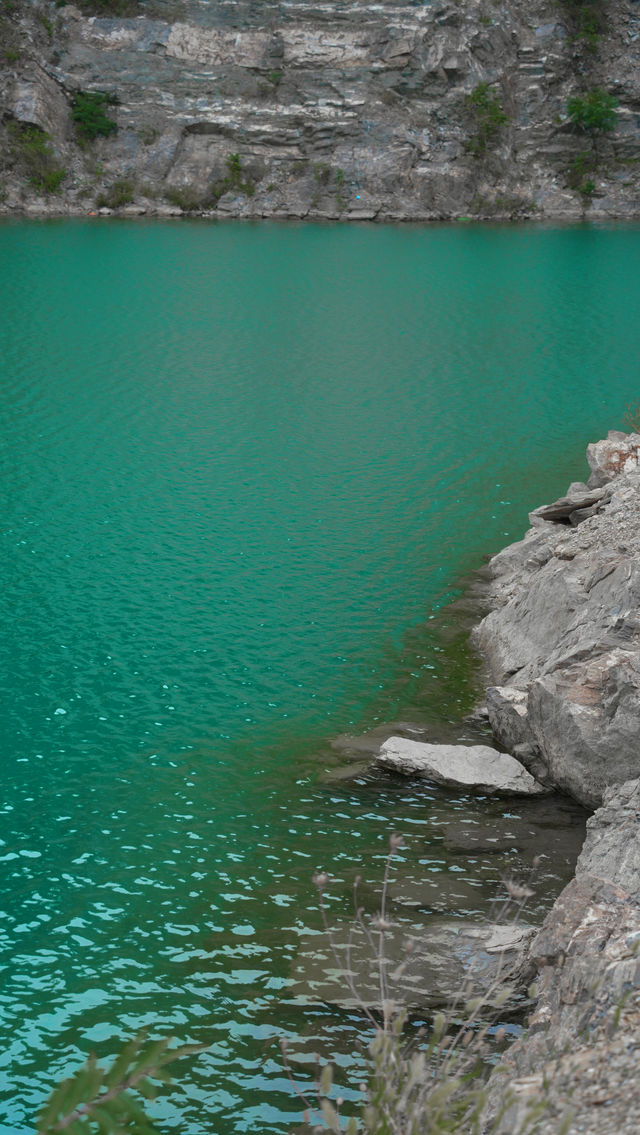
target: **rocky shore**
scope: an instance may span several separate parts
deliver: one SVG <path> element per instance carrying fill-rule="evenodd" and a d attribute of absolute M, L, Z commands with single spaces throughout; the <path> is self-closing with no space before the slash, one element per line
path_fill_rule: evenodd
<path fill-rule="evenodd" d="M 640 1085 L 637 1074 L 637 1054 L 640 1040 L 640 782 L 638 778 L 604 790 L 604 802 L 588 823 L 587 838 L 572 881 L 562 892 L 531 945 L 529 955 L 538 972 L 537 1002 L 524 1035 L 502 1059 L 506 1069 L 493 1077 L 489 1092 L 494 1111 L 501 1103 L 507 1087 L 516 1098 L 496 1130 L 505 1135 L 520 1131 L 531 1106 L 544 1099 L 547 1108 L 536 1129 L 541 1135 L 556 1135 L 561 1128 L 568 1135 L 634 1135 L 640 1128 Z"/>
<path fill-rule="evenodd" d="M 504 550 L 491 561 L 491 596 L 495 607 L 475 631 L 475 642 L 485 655 L 494 684 L 487 691 L 488 715 L 496 737 L 542 781 L 597 809 L 588 823 L 587 836 L 573 879 L 560 895 L 530 947 L 529 956 L 538 972 L 538 1000 L 524 1037 L 513 1046 L 505 1060 L 508 1071 L 493 1078 L 494 1100 L 508 1083 L 517 1100 L 499 1125 L 504 1134 L 519 1130 L 531 1104 L 543 1098 L 549 1106 L 537 1129 L 544 1135 L 558 1132 L 566 1118 L 568 1134 L 619 1135 L 640 1130 L 640 1088 L 637 1077 L 637 1049 L 640 1042 L 640 719 L 640 435 L 614 433 L 588 448 L 589 482 L 570 486 L 565 497 L 530 514 L 532 528 L 521 542 Z"/>
<path fill-rule="evenodd" d="M 626 0 L 610 0 L 584 30 L 578 4 L 555 0 L 387 0 L 383 3 L 293 0 L 80 0 L 78 6 L 45 0 L 10 0 L 0 14 L 0 214 L 57 215 L 106 214 L 168 216 L 194 213 L 214 217 L 402 221 L 406 220 L 636 217 L 640 215 L 640 70 L 637 51 L 640 11 Z M 606 128 L 584 128 L 568 114 L 569 101 L 593 91 L 605 93 L 618 105 Z M 99 124 L 85 97 L 104 96 Z"/>
<path fill-rule="evenodd" d="M 588 1133 L 595 1135 L 629 1135 L 640 1130 L 640 1084 L 637 1078 L 637 1050 L 640 1045 L 640 584 L 640 434 L 611 432 L 606 439 L 588 446 L 589 480 L 571 485 L 563 497 L 530 513 L 531 528 L 522 541 L 508 547 L 490 560 L 488 589 L 491 609 L 472 635 L 485 660 L 491 685 L 487 688 L 486 711 L 496 742 L 530 771 L 530 784 L 517 776 L 505 787 L 504 775 L 487 784 L 500 754 L 484 748 L 484 771 L 476 781 L 482 792 L 560 791 L 595 811 L 587 825 L 587 837 L 574 874 L 528 947 L 528 959 L 537 975 L 537 1000 L 525 1034 L 503 1058 L 508 1071 L 495 1074 L 489 1088 L 494 1112 L 503 1103 L 505 1087 L 513 1091 L 516 1100 L 498 1126 L 502 1135 L 520 1131 L 530 1107 L 543 1099 L 548 1106 L 535 1130 L 544 1135 Z M 383 744 L 378 762 L 383 767 L 448 783 L 474 748 L 449 747 L 391 738 Z M 465 765 L 461 783 L 469 783 L 470 773 Z"/>
<path fill-rule="evenodd" d="M 605 788 L 638 775 L 640 763 L 640 435 L 613 433 L 605 440 L 589 446 L 587 455 L 591 470 L 588 483 L 572 484 L 562 499 L 537 509 L 530 515 L 532 527 L 523 540 L 496 555 L 490 563 L 492 612 L 478 626 L 473 640 L 487 660 L 492 684 L 487 691 L 487 710 L 494 737 L 542 782 L 567 793 L 591 809 L 602 802 Z"/>

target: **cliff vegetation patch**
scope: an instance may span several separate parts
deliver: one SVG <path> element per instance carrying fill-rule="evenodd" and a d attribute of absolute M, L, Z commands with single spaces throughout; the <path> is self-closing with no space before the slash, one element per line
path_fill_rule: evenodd
<path fill-rule="evenodd" d="M 467 150 L 477 156 L 483 156 L 496 140 L 502 126 L 509 120 L 503 109 L 500 96 L 496 90 L 492 89 L 488 82 L 484 81 L 477 85 L 474 89 L 465 99 L 465 106 L 471 120 L 472 132 L 467 142 Z"/>
<path fill-rule="evenodd" d="M 9 123 L 9 154 L 14 163 L 23 170 L 29 184 L 42 194 L 47 195 L 58 193 L 67 173 L 58 160 L 52 148 L 48 133 L 36 126 L 15 121 Z"/>
<path fill-rule="evenodd" d="M 607 30 L 606 12 L 607 0 L 565 0 L 561 0 L 562 6 L 566 14 L 571 38 L 574 44 L 583 45 L 591 52 L 595 53 L 599 46 L 601 37 Z"/>
<path fill-rule="evenodd" d="M 615 128 L 617 116 L 618 99 L 607 93 L 604 89 L 597 87 L 587 92 L 584 96 L 575 96 L 569 99 L 567 105 L 567 112 L 571 123 L 580 130 L 593 135 L 611 132 Z"/>
<path fill-rule="evenodd" d="M 132 179 L 124 178 L 116 180 L 109 186 L 107 190 L 98 196 L 96 202 L 99 207 L 106 207 L 112 209 L 119 209 L 130 203 L 134 200 L 135 190 L 135 184 Z"/>
<path fill-rule="evenodd" d="M 117 123 L 106 114 L 106 107 L 116 105 L 117 100 L 114 95 L 98 91 L 77 91 L 74 95 L 72 101 L 71 117 L 75 125 L 78 136 L 81 141 L 88 142 L 95 140 L 98 136 L 107 136 L 117 131 Z"/>

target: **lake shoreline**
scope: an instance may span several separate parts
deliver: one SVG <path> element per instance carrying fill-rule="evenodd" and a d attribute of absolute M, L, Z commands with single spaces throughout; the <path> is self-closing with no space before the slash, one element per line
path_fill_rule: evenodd
<path fill-rule="evenodd" d="M 465 602 L 484 614 L 471 631 L 471 642 L 484 662 L 485 705 L 478 708 L 476 721 L 486 720 L 499 747 L 515 755 L 549 791 L 565 795 L 591 811 L 584 843 L 573 873 L 526 950 L 538 993 L 524 1034 L 501 1057 L 501 1068 L 490 1078 L 485 1133 L 509 1135 L 524 1128 L 531 1110 L 544 1100 L 546 1109 L 536 1128 L 543 1135 L 590 1133 L 598 1135 L 637 1131 L 640 1120 L 640 1091 L 627 1089 L 635 1080 L 634 1052 L 640 1042 L 640 968 L 636 959 L 640 941 L 640 785 L 637 739 L 640 734 L 640 626 L 637 619 L 637 590 L 640 571 L 640 434 L 611 431 L 607 438 L 588 446 L 589 481 L 572 483 L 564 497 L 530 512 L 531 527 L 522 540 L 507 546 L 470 580 Z M 513 1100 L 495 1128 L 492 1121 L 504 1106 L 505 1093 Z M 401 759 L 396 770 L 411 776 L 411 760 Z M 408 746 L 425 752 L 433 747 L 409 741 Z M 568 1099 L 574 1116 L 564 1128 Z"/>
<path fill-rule="evenodd" d="M 559 896 L 530 947 L 530 957 L 537 970 L 538 998 L 525 1033 L 502 1058 L 504 1069 L 490 1080 L 490 1097 L 496 1112 L 508 1087 L 516 1099 L 496 1129 L 505 1135 L 520 1128 L 530 1107 L 545 1098 L 548 1108 L 537 1129 L 544 1135 L 559 1131 L 570 1098 L 573 1114 L 567 1133 L 590 1132 L 594 1135 L 637 1130 L 640 1107 L 633 1056 L 640 1032 L 640 972 L 636 958 L 640 927 L 637 893 L 640 888 L 640 783 L 636 748 L 640 727 L 640 660 L 634 585 L 640 569 L 637 516 L 640 505 L 640 435 L 615 432 L 587 449 L 591 475 L 587 484 L 572 484 L 565 497 L 530 514 L 533 526 L 521 542 L 507 547 L 490 561 L 492 610 L 473 634 L 496 680 L 505 684 L 487 688 L 488 715 L 495 733 L 545 783 L 596 809 L 587 825 L 587 837 L 572 879 Z M 619 692 L 613 719 L 616 736 L 612 740 L 610 706 L 620 667 L 625 669 L 624 693 Z M 561 618 L 575 599 L 574 619 Z"/>
<path fill-rule="evenodd" d="M 67 202 L 64 207 L 46 202 L 38 203 L 31 202 L 19 208 L 0 204 L 0 219 L 13 219 L 17 221 L 51 219 L 70 219 L 169 220 L 181 219 L 226 222 L 271 222 L 285 224 L 310 224 L 431 226 L 455 224 L 479 225 L 507 225 L 514 228 L 531 227 L 541 228 L 558 225 L 573 227 L 588 224 L 627 223 L 631 225 L 640 223 L 640 208 L 635 212 L 600 210 L 592 207 L 579 210 L 572 209 L 515 217 L 508 212 L 480 212 L 469 215 L 462 213 L 438 213 L 409 211 L 405 213 L 376 210 L 343 212 L 254 210 L 185 210 L 173 205 L 132 204 L 119 208 L 86 209 Z"/>

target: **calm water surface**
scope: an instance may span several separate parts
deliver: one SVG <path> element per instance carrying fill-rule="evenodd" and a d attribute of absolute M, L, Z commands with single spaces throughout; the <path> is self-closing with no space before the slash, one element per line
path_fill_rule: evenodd
<path fill-rule="evenodd" d="M 50 1084 L 93 1049 L 104 1057 L 143 1026 L 210 1046 L 155 1111 L 161 1130 L 201 1135 L 285 1132 L 300 1118 L 281 1067 L 277 1037 L 287 1034 L 302 1063 L 316 1050 L 338 1054 L 347 1095 L 355 1093 L 362 1071 L 352 1049 L 363 1026 L 354 1013 L 321 1002 L 299 1003 L 287 987 L 295 955 L 319 921 L 309 877 L 318 866 L 333 870 L 329 906 L 340 918 L 355 871 L 377 878 L 391 829 L 410 834 L 401 872 L 408 881 L 435 872 L 462 876 L 472 895 L 448 913 L 480 916 L 502 874 L 522 867 L 538 839 L 553 847 L 535 905 L 539 915 L 566 876 L 581 822 L 569 806 L 499 806 L 366 776 L 342 781 L 329 738 L 399 716 L 463 737 L 458 721 L 470 702 L 468 667 L 457 637 L 443 634 L 459 576 L 526 529 L 526 511 L 585 475 L 584 444 L 620 424 L 625 404 L 638 396 L 634 360 L 640 355 L 640 233 L 638 229 L 299 227 L 73 221 L 0 226 L 0 322 L 3 617 L 0 993 L 2 1131 L 25 1133 Z M 501 834 L 499 853 L 460 848 L 450 824 L 488 817 Z M 504 835 L 506 823 L 530 833 L 530 845 Z"/>

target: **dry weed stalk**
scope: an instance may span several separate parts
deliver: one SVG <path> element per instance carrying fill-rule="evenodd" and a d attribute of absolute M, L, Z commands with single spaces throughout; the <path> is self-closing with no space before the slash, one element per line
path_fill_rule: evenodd
<path fill-rule="evenodd" d="M 497 1113 L 487 1125 L 485 1079 L 489 1060 L 495 1060 L 495 1047 L 504 1037 L 504 1029 L 493 1030 L 500 1013 L 514 993 L 504 984 L 503 955 L 490 986 L 483 995 L 476 992 L 477 980 L 472 967 L 464 987 L 446 1011 L 436 1013 L 429 1030 L 423 1028 L 408 1042 L 406 1036 L 407 1010 L 389 997 L 385 937 L 393 926 L 387 915 L 388 886 L 393 857 L 404 844 L 403 836 L 392 834 L 382 882 L 379 913 L 367 925 L 358 898 L 359 876 L 354 883 L 354 914 L 343 959 L 339 954 L 328 919 L 324 893 L 330 879 L 326 872 L 312 877 L 318 891 L 321 916 L 335 963 L 374 1034 L 369 1046 L 370 1068 L 369 1085 L 362 1085 L 366 1097 L 359 1119 L 351 1115 L 344 1127 L 341 1116 L 342 1098 L 329 1099 L 334 1090 L 332 1064 L 322 1065 L 317 1055 L 313 1093 L 306 1094 L 298 1087 L 289 1062 L 286 1039 L 280 1040 L 285 1071 L 304 1108 L 304 1121 L 317 1132 L 330 1131 L 338 1135 L 481 1135 L 496 1131 L 513 1098 L 506 1092 Z M 354 930 L 363 932 L 376 966 L 380 1009 L 379 1016 L 367 1005 L 356 984 L 351 966 Z M 516 923 L 533 891 L 527 882 L 505 880 L 506 897 L 496 919 L 504 923 L 514 907 Z M 534 1101 L 516 1135 L 530 1132 L 544 1110 L 543 1104 Z M 392 974 L 395 979 L 401 978 L 407 961 Z"/>

